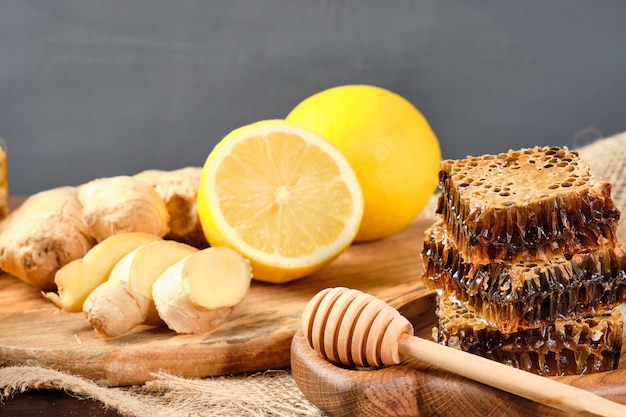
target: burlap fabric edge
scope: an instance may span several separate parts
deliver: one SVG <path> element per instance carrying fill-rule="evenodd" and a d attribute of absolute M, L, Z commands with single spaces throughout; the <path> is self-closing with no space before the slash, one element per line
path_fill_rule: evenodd
<path fill-rule="evenodd" d="M 200 379 L 189 379 L 162 373 L 153 374 L 153 379 L 143 385 L 127 387 L 104 387 L 92 381 L 60 371 L 29 364 L 0 368 L 0 408 L 5 400 L 13 396 L 31 390 L 61 390 L 81 400 L 94 400 L 124 416 L 133 417 L 247 416 L 324 416 L 325 414 L 305 398 L 298 388 L 290 373 L 285 370 L 270 370 L 250 375 L 212 377 Z"/>

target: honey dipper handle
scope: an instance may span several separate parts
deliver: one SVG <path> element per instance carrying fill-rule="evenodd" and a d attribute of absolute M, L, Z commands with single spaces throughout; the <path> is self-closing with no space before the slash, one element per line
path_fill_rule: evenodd
<path fill-rule="evenodd" d="M 587 391 L 544 377 L 481 357 L 476 355 L 442 345 L 416 337 L 406 335 L 399 340 L 399 350 L 401 354 L 417 359 L 445 370 L 539 403 L 565 411 L 608 417 L 626 417 L 626 406 L 606 399 Z"/>

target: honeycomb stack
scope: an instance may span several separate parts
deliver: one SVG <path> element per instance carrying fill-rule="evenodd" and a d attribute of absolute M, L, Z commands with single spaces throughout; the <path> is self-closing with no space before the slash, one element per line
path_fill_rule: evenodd
<path fill-rule="evenodd" d="M 436 212 L 439 219 L 426 231 L 422 255 L 425 269 L 423 281 L 438 294 L 438 324 L 433 333 L 438 342 L 541 375 L 588 374 L 617 368 L 621 351 L 623 320 L 619 306 L 626 300 L 626 252 L 615 236 L 620 214 L 610 197 L 611 185 L 592 176 L 588 165 L 575 151 L 554 147 L 535 147 L 501 154 L 442 161 L 439 177 L 441 192 Z"/>

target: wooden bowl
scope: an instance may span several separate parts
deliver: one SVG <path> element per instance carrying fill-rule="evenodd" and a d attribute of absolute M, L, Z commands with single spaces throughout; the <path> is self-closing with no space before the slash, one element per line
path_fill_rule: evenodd
<path fill-rule="evenodd" d="M 328 362 L 310 347 L 301 331 L 294 335 L 291 347 L 291 364 L 293 376 L 298 386 L 308 399 L 331 416 L 457 416 L 461 417 L 480 416 L 526 416 L 531 415 L 554 416 L 565 416 L 565 413 L 482 384 L 441 370 L 413 359 L 408 359 L 399 365 L 376 370 L 358 370 L 339 367 Z M 611 400 L 626 404 L 626 368 L 624 364 L 624 355 L 616 371 L 580 376 L 554 377 L 559 381 L 584 389 Z M 414 324 L 416 335 L 431 340 L 431 329 L 436 324 L 434 293 L 414 292 L 392 302 L 395 307 Z"/>

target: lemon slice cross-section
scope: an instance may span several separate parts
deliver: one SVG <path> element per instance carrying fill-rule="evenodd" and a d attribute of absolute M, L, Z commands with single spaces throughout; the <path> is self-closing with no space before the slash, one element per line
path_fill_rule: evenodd
<path fill-rule="evenodd" d="M 234 130 L 221 140 L 209 155 L 203 168 L 198 194 L 198 207 L 200 219 L 209 243 L 213 246 L 221 245 L 233 248 L 251 261 L 254 278 L 260 280 L 277 283 L 290 281 L 312 273 L 335 259 L 351 244 L 358 230 L 363 214 L 363 197 L 359 182 L 347 159 L 328 141 L 315 133 L 282 120 L 271 120 L 254 123 Z"/>

